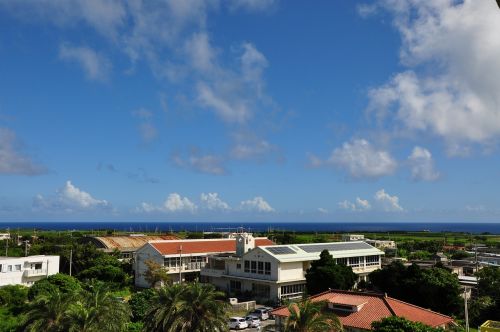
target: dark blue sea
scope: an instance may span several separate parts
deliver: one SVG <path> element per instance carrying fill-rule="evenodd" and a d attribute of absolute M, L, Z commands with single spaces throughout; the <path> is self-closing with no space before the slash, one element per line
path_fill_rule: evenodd
<path fill-rule="evenodd" d="M 248 231 L 266 231 L 270 229 L 284 231 L 309 232 L 352 232 L 356 231 L 377 232 L 406 231 L 456 232 L 471 233 L 483 233 L 500 234 L 500 223 L 374 223 L 317 223 L 295 222 L 247 222 L 243 223 L 233 222 L 144 222 L 0 222 L 0 230 L 8 228 L 13 229 L 64 230 L 109 230 L 135 232 L 162 231 L 234 231 L 241 227 Z"/>

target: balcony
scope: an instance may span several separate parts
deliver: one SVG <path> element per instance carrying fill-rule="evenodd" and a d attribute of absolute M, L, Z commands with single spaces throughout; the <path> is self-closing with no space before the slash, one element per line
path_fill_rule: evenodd
<path fill-rule="evenodd" d="M 30 269 L 24 271 L 23 274 L 24 277 L 36 277 L 43 276 L 47 275 L 47 269 Z"/>

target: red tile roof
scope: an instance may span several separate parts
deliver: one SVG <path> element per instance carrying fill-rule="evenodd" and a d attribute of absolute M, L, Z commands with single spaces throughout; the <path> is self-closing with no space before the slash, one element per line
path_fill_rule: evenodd
<path fill-rule="evenodd" d="M 195 240 L 151 242 L 149 243 L 163 255 L 170 255 L 179 254 L 180 249 L 182 246 L 182 254 L 207 253 L 217 253 L 236 252 L 236 239 L 216 239 L 218 240 L 209 239 L 207 240 Z M 273 245 L 274 243 L 270 240 L 266 238 L 256 238 L 255 241 L 256 246 L 260 246 Z"/>
<path fill-rule="evenodd" d="M 360 292 L 356 292 L 332 290 L 311 297 L 312 302 L 322 301 L 326 301 L 338 304 L 353 305 L 356 303 L 365 303 L 358 312 L 347 312 L 336 310 L 335 313 L 343 325 L 347 327 L 369 330 L 371 329 L 371 323 L 390 316 L 398 316 L 403 317 L 409 320 L 422 323 L 432 327 L 436 327 L 453 323 L 453 319 L 451 317 L 392 298 L 379 294 Z M 287 307 L 283 306 L 272 311 L 272 315 L 286 317 L 290 315 Z"/>

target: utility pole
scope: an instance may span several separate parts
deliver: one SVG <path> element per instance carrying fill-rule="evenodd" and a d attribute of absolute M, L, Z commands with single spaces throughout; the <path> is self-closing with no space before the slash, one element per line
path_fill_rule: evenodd
<path fill-rule="evenodd" d="M 7 237 L 6 241 L 5 252 L 5 256 L 8 257 L 8 248 L 9 240 Z"/>
<path fill-rule="evenodd" d="M 29 256 L 28 255 L 28 240 L 26 240 L 24 241 L 25 245 L 25 257 Z"/>
<path fill-rule="evenodd" d="M 469 326 L 468 313 L 468 309 L 467 292 L 467 286 L 464 286 L 464 301 L 465 307 L 464 311 L 465 315 L 465 332 L 469 332 Z"/>
<path fill-rule="evenodd" d="M 179 250 L 179 255 L 180 259 L 179 264 L 179 283 L 182 283 L 182 265 L 183 267 L 182 260 L 182 245 L 180 245 Z"/>
<path fill-rule="evenodd" d="M 70 250 L 70 255 L 69 270 L 69 275 L 72 276 L 72 247 Z"/>

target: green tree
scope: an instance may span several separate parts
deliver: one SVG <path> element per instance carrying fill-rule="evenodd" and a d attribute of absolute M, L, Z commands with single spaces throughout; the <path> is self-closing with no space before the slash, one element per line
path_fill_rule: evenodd
<path fill-rule="evenodd" d="M 197 332 L 223 331 L 227 330 L 227 317 L 225 312 L 228 304 L 222 300 L 224 294 L 215 290 L 212 285 L 196 283 L 169 285 L 156 290 L 156 294 L 152 301 L 151 307 L 146 314 L 144 322 L 144 331 L 159 332 L 167 331 L 178 332 L 186 332 L 190 331 Z"/>
<path fill-rule="evenodd" d="M 430 269 L 420 269 L 415 263 L 407 268 L 400 262 L 394 262 L 380 270 L 370 273 L 369 278 L 371 284 L 376 290 L 388 293 L 392 297 L 405 301 L 446 314 L 459 314 L 462 309 L 462 303 L 460 285 L 457 276 L 445 269 L 435 267 Z"/>
<path fill-rule="evenodd" d="M 334 332 L 343 331 L 342 325 L 337 316 L 332 312 L 325 310 L 326 302 L 313 302 L 309 299 L 296 303 L 290 303 L 288 306 L 288 310 L 290 314 L 281 330 L 284 332 Z M 274 329 L 276 327 L 271 327 L 267 330 Z"/>
<path fill-rule="evenodd" d="M 149 259 L 144 262 L 147 267 L 146 272 L 145 270 L 144 276 L 145 280 L 153 287 L 167 283 L 169 280 L 168 270 L 160 264 L 152 260 Z"/>
<path fill-rule="evenodd" d="M 147 289 L 139 292 L 133 293 L 128 303 L 131 309 L 132 313 L 132 320 L 135 322 L 141 321 L 144 319 L 145 315 L 148 310 L 155 295 L 155 291 L 152 289 Z"/>
<path fill-rule="evenodd" d="M 434 328 L 423 324 L 419 322 L 413 322 L 406 319 L 402 317 L 392 316 L 372 323 L 372 331 L 379 332 L 439 332 L 443 330 Z"/>
<path fill-rule="evenodd" d="M 332 256 L 327 250 L 323 250 L 320 255 L 320 259 L 311 263 L 311 267 L 306 271 L 306 284 L 308 293 L 312 295 L 331 289 L 341 289 L 346 290 L 350 289 L 355 285 L 357 278 L 356 274 L 352 270 L 352 268 L 341 264 L 336 264 Z"/>
<path fill-rule="evenodd" d="M 28 292 L 28 296 L 30 300 L 35 299 L 38 295 L 52 293 L 56 291 L 60 291 L 62 293 L 78 293 L 81 289 L 81 285 L 79 281 L 75 278 L 66 274 L 58 273 L 59 274 L 52 275 L 44 279 L 35 282 L 30 288 Z"/>
<path fill-rule="evenodd" d="M 487 318 L 496 317 L 500 317 L 500 267 L 490 266 L 492 267 L 485 267 L 476 273 L 478 280 L 478 294 L 479 296 L 471 301 L 471 321 L 477 324 L 483 321 Z"/>
<path fill-rule="evenodd" d="M 7 306 L 11 308 L 18 308 L 24 306 L 28 299 L 28 288 L 24 286 L 16 285 L 7 285 L 0 288 L 0 306 Z"/>
<path fill-rule="evenodd" d="M 103 282 L 93 282 L 84 289 L 79 295 L 69 306 L 66 313 L 66 321 L 67 331 L 73 332 L 96 332 L 103 331 L 116 332 L 125 331 L 130 320 L 131 313 L 127 304 L 117 299 Z"/>
<path fill-rule="evenodd" d="M 38 331 L 53 332 L 58 332 L 67 331 L 66 326 L 66 315 L 68 306 L 73 297 L 71 294 L 64 294 L 56 290 L 46 293 L 40 294 L 28 307 L 24 322 L 22 324 L 21 331 L 38 332 Z"/>

